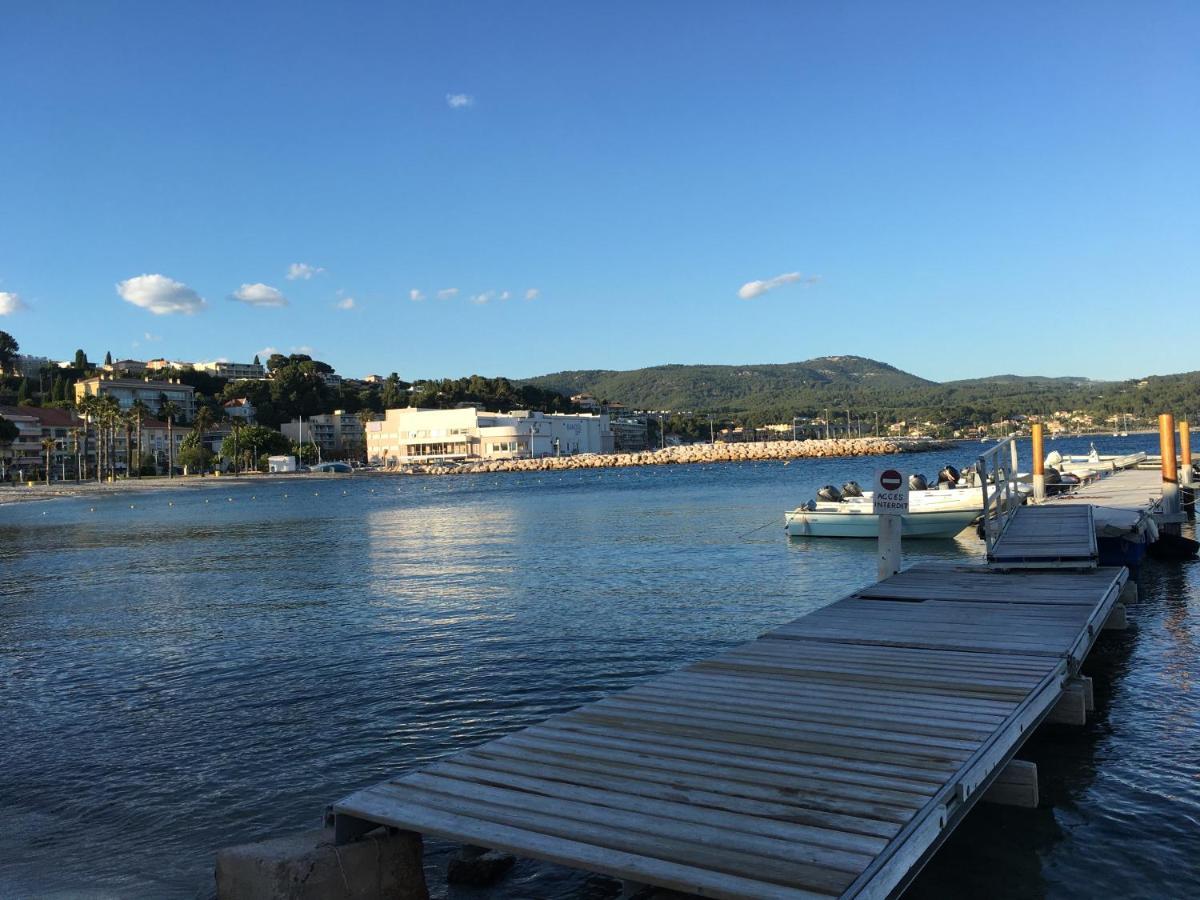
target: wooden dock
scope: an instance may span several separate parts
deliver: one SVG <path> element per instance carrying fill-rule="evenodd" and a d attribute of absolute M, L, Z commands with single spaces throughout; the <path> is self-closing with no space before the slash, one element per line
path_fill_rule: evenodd
<path fill-rule="evenodd" d="M 1161 507 L 1163 483 L 1160 469 L 1139 469 L 1122 470 L 1082 485 L 1069 493 L 1053 496 L 1046 501 L 1046 505 L 1060 507 L 1087 505 L 1142 512 L 1161 518 Z"/>
<path fill-rule="evenodd" d="M 1014 510 L 1000 534 L 988 551 L 988 564 L 1002 568 L 1067 567 L 1089 568 L 1097 565 L 1098 549 L 1093 510 L 1091 503 L 1063 504 L 1049 502 L 1036 506 L 1023 506 Z"/>
<path fill-rule="evenodd" d="M 884 897 L 902 888 L 1001 773 L 1033 729 L 1078 689 L 1078 667 L 1115 607 L 1128 575 L 1124 569 L 999 572 L 976 566 L 922 566 L 902 572 L 720 655 L 346 797 L 334 805 L 336 838 L 343 843 L 380 824 L 546 860 L 635 882 L 718 898 Z"/>

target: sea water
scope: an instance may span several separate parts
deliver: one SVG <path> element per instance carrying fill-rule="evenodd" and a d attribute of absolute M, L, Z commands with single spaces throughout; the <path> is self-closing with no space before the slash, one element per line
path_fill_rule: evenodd
<path fill-rule="evenodd" d="M 305 477 L 0 506 L 0 851 L 0 897 L 209 897 L 216 848 L 319 825 L 325 805 L 356 789 L 715 653 L 836 599 L 876 577 L 873 542 L 786 538 L 782 515 L 827 483 L 867 482 L 884 462 L 933 477 L 945 462 L 964 467 L 983 447 L 976 442 L 955 450 L 890 459 L 811 460 L 432 478 L 383 476 Z M 1149 563 L 1140 575 L 1142 601 L 1130 609 L 1131 630 L 1101 640 L 1088 664 L 1096 678 L 1097 711 L 1085 728 L 1044 728 L 1023 755 L 1040 764 L 1043 806 L 1034 811 L 981 807 L 974 811 L 909 891 L 912 896 L 1076 897 L 1094 894 L 1177 898 L 1200 894 L 1200 570 L 1194 565 Z M 523 861 L 492 894 L 503 897 L 609 897 L 617 890 L 609 879 Z M 979 561 L 982 545 L 969 533 L 953 541 L 907 543 L 905 560 Z M 435 895 L 478 896 L 438 880 L 449 847 L 430 841 L 429 866 Z M 1101 453 L 1153 448 L 1148 436 L 1095 440 Z M 1060 440 L 1048 446 L 1085 454 L 1089 442 Z"/>

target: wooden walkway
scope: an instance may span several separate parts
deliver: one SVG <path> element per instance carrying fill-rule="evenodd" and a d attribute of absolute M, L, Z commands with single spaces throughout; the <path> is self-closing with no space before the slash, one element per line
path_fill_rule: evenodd
<path fill-rule="evenodd" d="M 1080 505 L 1089 505 L 1156 513 L 1161 505 L 1163 484 L 1160 469 L 1126 469 L 1082 485 L 1068 494 L 1057 495 L 1046 501 L 1046 505 L 1061 507 Z"/>
<path fill-rule="evenodd" d="M 336 834 L 344 842 L 378 823 L 575 867 L 641 883 L 718 898 L 884 897 L 907 883 L 1054 706 L 1112 610 L 1127 577 L 1125 570 L 993 572 L 981 567 L 928 566 L 910 569 L 720 655 L 346 797 L 334 805 Z"/>
<path fill-rule="evenodd" d="M 1092 506 L 1088 503 L 1076 504 L 1045 503 L 1035 506 L 1023 506 L 1016 509 L 988 554 L 988 564 L 1008 568 L 1059 567 L 1093 567 L 1097 565 L 1098 551 Z"/>

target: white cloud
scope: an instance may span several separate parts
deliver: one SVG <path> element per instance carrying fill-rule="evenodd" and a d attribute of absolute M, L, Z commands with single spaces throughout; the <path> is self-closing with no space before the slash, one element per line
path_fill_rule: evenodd
<path fill-rule="evenodd" d="M 302 354 L 315 357 L 317 352 L 312 346 L 307 345 L 292 346 L 290 352 L 294 354 Z"/>
<path fill-rule="evenodd" d="M 10 292 L 0 292 L 0 316 L 10 315 L 27 307 L 18 294 Z"/>
<path fill-rule="evenodd" d="M 414 302 L 420 302 L 426 299 L 425 295 L 418 289 L 412 289 L 409 293 L 410 300 Z"/>
<path fill-rule="evenodd" d="M 205 300 L 187 285 L 160 274 L 145 274 L 122 281 L 116 285 L 117 292 L 125 301 L 158 315 L 180 313 L 191 315 L 203 308 L 206 304 Z"/>
<path fill-rule="evenodd" d="M 503 301 L 510 300 L 511 296 L 510 292 L 506 290 L 501 292 L 498 297 L 499 300 Z"/>
<path fill-rule="evenodd" d="M 272 346 L 267 346 L 258 351 L 256 355 L 263 359 L 279 352 L 278 349 Z"/>
<path fill-rule="evenodd" d="M 282 307 L 288 304 L 286 297 L 277 289 L 263 283 L 244 284 L 236 291 L 230 295 L 230 299 L 252 306 L 261 307 Z"/>
<path fill-rule="evenodd" d="M 316 275 L 324 272 L 325 268 L 305 263 L 293 263 L 289 265 L 286 277 L 289 280 L 310 280 Z"/>
<path fill-rule="evenodd" d="M 162 340 L 162 335 L 156 335 L 150 332 L 144 332 L 144 340 L 148 342 L 157 342 Z"/>
<path fill-rule="evenodd" d="M 442 300 L 447 300 L 452 299 L 457 296 L 459 292 L 459 288 L 450 288 L 437 291 L 437 299 Z"/>
<path fill-rule="evenodd" d="M 356 306 L 356 300 L 352 297 L 348 296 L 342 298 L 335 304 L 338 309 L 345 310 L 353 310 Z"/>
<path fill-rule="evenodd" d="M 530 288 L 525 291 L 524 296 L 524 300 L 530 301 L 538 299 L 540 295 L 540 290 L 536 288 Z"/>
<path fill-rule="evenodd" d="M 765 280 L 756 280 L 748 282 L 739 289 L 738 296 L 744 300 L 753 299 L 785 284 L 798 283 L 809 285 L 818 281 L 818 277 L 810 276 L 803 276 L 798 271 L 784 274 Z"/>
<path fill-rule="evenodd" d="M 473 296 L 472 295 L 471 300 L 474 304 L 482 305 L 486 304 L 496 297 L 494 291 L 487 291 Z"/>
<path fill-rule="evenodd" d="M 473 96 L 463 93 L 448 93 L 446 96 L 446 101 L 449 107 L 453 109 L 461 109 L 468 108 L 474 105 L 475 100 Z"/>

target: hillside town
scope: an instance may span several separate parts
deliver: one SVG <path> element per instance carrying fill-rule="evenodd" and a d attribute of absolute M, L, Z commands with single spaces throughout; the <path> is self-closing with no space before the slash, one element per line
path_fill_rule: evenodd
<path fill-rule="evenodd" d="M 360 467 L 400 470 L 497 461 L 607 454 L 634 454 L 691 444 L 781 442 L 808 439 L 916 438 L 975 439 L 1026 433 L 1033 422 L 1042 422 L 1051 435 L 1126 431 L 1140 424 L 1126 416 L 1109 416 L 1104 422 L 1085 412 L 1060 410 L 1044 415 L 1020 415 L 957 429 L 932 420 L 880 421 L 879 415 L 840 409 L 759 426 L 676 410 L 627 409 L 622 403 L 580 392 L 570 396 L 476 376 L 456 382 L 402 381 L 397 374 L 349 377 L 304 354 L 272 354 L 264 364 L 257 355 L 249 362 L 111 358 L 93 365 L 81 349 L 69 361 L 18 353 L 15 339 L 5 334 L 7 350 L 0 370 L 11 397 L 0 391 L 0 480 L 59 481 L 163 475 Z"/>

